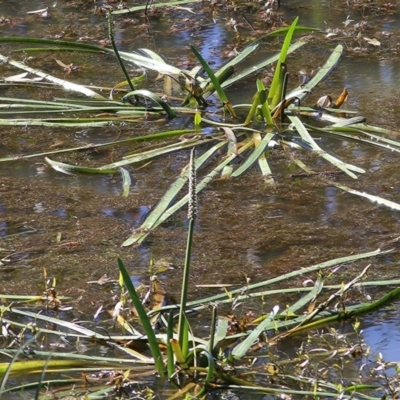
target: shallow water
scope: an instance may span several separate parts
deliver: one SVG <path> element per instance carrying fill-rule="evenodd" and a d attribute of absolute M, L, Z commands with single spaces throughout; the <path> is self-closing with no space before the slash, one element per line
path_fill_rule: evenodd
<path fill-rule="evenodd" d="M 70 176 L 61 174 L 47 167 L 42 158 L 0 164 L 0 216 L 0 234 L 2 256 L 12 259 L 2 270 L 2 293 L 34 294 L 43 290 L 43 266 L 57 281 L 59 293 L 83 298 L 78 306 L 92 314 L 100 304 L 112 307 L 111 295 L 99 286 L 85 284 L 106 274 L 116 279 L 116 257 L 121 254 L 133 276 L 146 276 L 150 258 L 159 259 L 167 255 L 174 267 L 161 276 L 168 290 L 177 296 L 186 241 L 186 219 L 185 210 L 173 216 L 137 249 L 121 249 L 120 245 L 157 202 L 187 162 L 189 152 L 183 151 L 155 161 L 145 168 L 130 167 L 133 182 L 128 199 L 121 198 L 121 181 L 119 177 Z M 193 252 L 193 283 L 231 283 L 243 285 L 246 277 L 255 282 L 329 259 L 376 249 L 399 235 L 398 213 L 373 204 L 327 185 L 323 179 L 292 179 L 288 153 L 277 148 L 271 151 L 271 165 L 278 184 L 275 189 L 264 185 L 256 167 L 241 180 L 216 180 L 199 197 L 199 215 Z M 231 51 L 243 47 L 257 28 L 255 15 L 246 15 L 253 29 L 237 14 L 218 9 L 215 15 L 206 10 L 188 27 L 185 20 L 194 16 L 183 10 L 175 12 L 176 27 L 162 14 L 146 20 L 138 14 L 116 22 L 115 33 L 121 50 L 148 47 L 166 56 L 171 64 L 192 66 L 195 62 L 187 46 L 194 44 L 215 69 L 226 61 Z M 383 51 L 366 46 L 367 57 L 360 51 L 350 51 L 331 75 L 305 102 L 312 105 L 319 96 L 327 94 L 337 97 L 345 86 L 351 94 L 345 108 L 357 109 L 370 123 L 396 130 L 400 123 L 397 84 L 400 73 L 398 57 L 394 50 Z M 85 39 L 94 44 L 107 37 L 104 15 L 93 14 L 92 4 L 85 5 L 57 3 L 49 9 L 51 17 L 25 16 L 26 11 L 41 8 L 42 2 L 20 1 L 17 9 L 0 3 L 0 15 L 11 17 L 13 23 L 1 25 L 2 35 L 51 37 L 62 32 L 65 40 Z M 48 145 L 59 141 L 66 146 L 112 141 L 140 131 L 155 132 L 169 128 L 162 125 L 143 126 L 82 129 L 0 128 L 0 156 L 46 150 Z M 346 141 L 322 138 L 323 147 L 369 172 L 355 181 L 340 175 L 340 182 L 357 189 L 400 202 L 397 155 Z M 392 349 L 399 348 L 397 339 L 399 311 L 377 313 L 363 321 L 366 342 L 373 350 L 394 361 L 400 358 Z M 66 64 L 73 63 L 82 66 L 82 71 L 65 78 L 80 82 L 113 85 L 123 79 L 114 58 L 63 53 L 57 55 Z M 301 24 L 342 29 L 348 13 L 331 2 L 312 1 L 305 9 L 301 0 L 283 3 L 282 10 L 286 19 L 301 14 Z M 309 71 L 324 60 L 338 41 L 328 39 L 324 46 L 310 44 L 310 49 L 297 53 L 289 64 Z M 103 164 L 135 149 L 137 144 L 119 149 L 116 154 L 109 150 L 56 158 L 68 162 Z M 399 253 L 375 261 L 368 279 L 398 276 Z M 367 19 L 376 29 L 362 33 L 377 38 L 382 30 L 396 33 L 399 27 L 394 17 L 368 15 Z M 228 89 L 232 103 L 250 102 L 255 89 L 250 79 L 245 85 Z M 65 74 L 49 55 L 34 56 L 36 65 L 62 78 Z M 291 153 L 319 168 L 334 168 L 305 154 Z M 274 40 L 264 44 L 257 57 L 275 52 L 280 45 Z M 197 298 L 216 293 L 215 289 L 198 288 L 192 285 L 191 296 Z M 238 20 L 238 34 L 228 23 L 233 16 Z M 17 72 L 1 65 L 0 72 L 7 76 Z M 353 11 L 351 17 L 357 24 L 362 18 L 362 13 Z M 2 45 L 1 54 L 10 54 L 12 46 Z M 343 279 L 353 278 L 355 271 L 343 272 Z M 187 119 L 181 118 L 169 125 L 187 123 Z M 284 307 L 286 299 L 273 298 Z M 7 89 L 4 96 L 16 95 L 11 89 Z M 64 241 L 57 243 L 56 236 L 60 232 Z"/>

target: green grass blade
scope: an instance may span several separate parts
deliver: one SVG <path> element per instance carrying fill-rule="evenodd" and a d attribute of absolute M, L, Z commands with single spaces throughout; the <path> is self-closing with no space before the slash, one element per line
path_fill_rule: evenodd
<path fill-rule="evenodd" d="M 78 51 L 87 50 L 102 53 L 114 53 L 113 49 L 100 46 L 86 44 L 66 41 L 51 40 L 32 38 L 25 38 L 19 37 L 11 38 L 1 37 L 0 42 L 31 43 L 39 43 L 59 47 L 60 45 L 68 47 L 68 51 Z M 134 63 L 145 68 L 166 74 L 179 75 L 181 71 L 180 69 L 167 64 L 164 62 L 160 62 L 138 54 L 133 52 L 134 53 L 123 52 L 119 51 L 121 58 Z"/>
<path fill-rule="evenodd" d="M 253 120 L 256 114 L 258 108 L 260 104 L 260 93 L 257 91 L 253 98 L 253 100 L 248 114 L 244 123 L 245 126 L 250 125 Z"/>
<path fill-rule="evenodd" d="M 42 386 L 45 379 L 47 368 L 52 356 L 52 354 L 49 354 L 49 355 L 45 361 L 45 364 L 44 364 L 38 381 L 37 384 L 35 396 L 35 400 L 38 400 L 39 398 L 40 393 L 40 389 Z"/>
<path fill-rule="evenodd" d="M 77 332 L 87 337 L 102 340 L 109 340 L 109 335 L 105 336 L 87 328 L 83 327 L 79 325 L 41 314 L 35 313 L 29 311 L 17 309 L 18 308 L 12 307 L 11 312 L 19 315 L 23 315 L 27 317 L 31 318 L 35 320 L 41 320 L 45 321 L 50 324 L 53 324 L 57 326 L 61 326 L 70 330 L 73 332 Z"/>
<path fill-rule="evenodd" d="M 368 132 L 372 132 L 391 135 L 399 135 L 399 132 L 383 128 L 369 125 L 364 123 L 360 124 L 358 124 L 352 127 L 355 128 L 361 129 Z"/>
<path fill-rule="evenodd" d="M 275 62 L 279 59 L 279 53 L 271 57 L 269 57 L 242 71 L 238 71 L 233 78 L 231 78 L 224 82 L 221 86 L 224 88 L 233 84 L 249 76 L 254 75 L 258 71 Z M 287 53 L 289 54 L 303 46 L 308 43 L 300 40 L 291 45 Z"/>
<path fill-rule="evenodd" d="M 365 198 L 378 205 L 382 205 L 391 209 L 395 210 L 400 211 L 400 204 L 383 198 L 379 196 L 372 195 L 365 192 L 361 192 L 341 184 L 333 181 L 328 181 L 328 183 L 333 185 L 351 194 L 357 195 L 357 196 Z"/>
<path fill-rule="evenodd" d="M 0 386 L 0 399 L 1 399 L 4 392 L 7 381 L 11 373 L 15 367 L 15 366 L 20 364 L 16 362 L 19 356 L 19 355 L 23 353 L 25 349 L 30 343 L 35 342 L 37 338 L 37 333 L 36 335 L 32 335 L 32 336 L 25 344 L 24 342 L 24 346 L 20 346 L 16 351 L 12 359 L 9 363 L 4 363 L 0 364 L 0 374 L 3 375 L 2 378 Z"/>
<path fill-rule="evenodd" d="M 251 346 L 257 341 L 258 337 L 262 334 L 266 327 L 270 324 L 274 317 L 270 315 L 255 328 L 242 342 L 234 347 L 231 353 L 234 359 L 240 359 L 246 355 Z"/>
<path fill-rule="evenodd" d="M 194 54 L 206 72 L 210 79 L 218 95 L 220 100 L 223 104 L 226 111 L 230 113 L 233 117 L 237 117 L 234 110 L 230 104 L 228 99 L 224 91 L 221 86 L 219 81 L 211 69 L 208 64 L 203 58 L 199 52 L 191 45 L 191 49 Z"/>
<path fill-rule="evenodd" d="M 69 41 L 55 40 L 35 38 L 21 37 L 0 37 L 0 43 L 29 43 L 46 44 L 46 45 L 59 47 L 60 46 L 65 46 L 70 51 L 74 49 L 81 50 L 91 50 L 99 52 L 103 52 L 105 51 L 112 52 L 112 50 L 100 46 L 83 43 Z"/>
<path fill-rule="evenodd" d="M 227 63 L 223 65 L 220 69 L 215 72 L 215 74 L 217 77 L 220 73 L 228 68 L 232 67 L 236 67 L 239 63 L 243 61 L 260 46 L 258 41 L 254 41 L 248 45 L 237 55 L 231 60 Z"/>
<path fill-rule="evenodd" d="M 299 294 L 303 292 L 308 292 L 315 289 L 308 287 L 290 287 L 292 288 L 269 290 L 264 290 L 260 292 L 254 292 L 236 296 L 234 297 L 238 301 L 245 301 L 251 298 L 265 297 L 280 294 Z M 373 288 L 385 286 L 400 286 L 400 279 L 391 279 L 393 280 L 371 281 L 359 282 L 359 287 L 369 287 Z M 189 302 L 187 305 L 193 311 L 201 310 L 208 306 L 209 303 L 203 303 L 204 299 Z M 217 295 L 211 297 L 215 300 L 218 299 L 218 303 L 225 304 L 232 303 L 232 299 L 227 297 L 226 295 Z M 327 285 L 323 287 L 326 290 L 335 290 L 340 289 L 343 285 Z M 165 306 L 160 309 L 157 312 L 170 310 L 176 306 Z M 285 326 L 281 325 L 279 321 L 275 321 L 278 328 Z M 245 334 L 239 334 L 234 337 L 240 337 L 245 336 Z M 211 301 L 211 298 L 207 298 L 207 301 Z M 279 315 L 285 315 L 285 311 Z M 206 342 L 203 346 L 207 346 Z M 243 292 L 244 288 L 241 289 Z"/>
<path fill-rule="evenodd" d="M 212 70 L 208 64 L 194 46 L 191 46 L 191 49 L 195 56 L 202 66 L 207 74 L 213 85 L 219 97 L 220 101 L 224 103 L 228 102 L 228 99 L 225 93 L 221 87 L 220 83 Z"/>
<path fill-rule="evenodd" d="M 381 250 L 379 249 L 374 251 L 365 253 L 355 254 L 330 260 L 308 267 L 299 269 L 279 276 L 275 278 L 270 279 L 254 284 L 246 286 L 246 290 L 248 291 L 271 285 L 286 280 L 290 280 L 309 273 L 328 268 L 341 264 L 350 263 L 357 260 L 374 257 L 390 253 L 394 250 L 393 249 L 387 250 Z M 221 293 L 223 294 L 214 295 L 198 301 L 189 302 L 188 306 L 192 307 L 199 304 L 205 304 L 227 298 L 227 293 Z M 240 289 L 231 290 L 229 294 L 234 295 L 242 292 L 244 288 L 238 288 Z M 163 310 L 173 308 L 176 306 L 174 306 L 162 308 Z"/>
<path fill-rule="evenodd" d="M 315 131 L 322 133 L 327 136 L 331 136 L 337 138 L 343 138 L 349 141 L 352 141 L 360 143 L 365 143 L 372 146 L 385 149 L 394 152 L 400 152 L 400 142 L 367 132 L 362 131 L 361 129 L 345 127 L 343 128 L 334 128 L 328 127 L 324 128 L 320 128 L 307 124 L 303 124 L 307 129 Z M 360 134 L 365 135 L 367 138 L 360 137 Z M 357 136 L 352 135 L 349 133 L 356 133 Z"/>
<path fill-rule="evenodd" d="M 110 39 L 113 50 L 116 57 L 119 65 L 131 90 L 132 91 L 136 90 L 135 89 L 130 77 L 120 56 L 119 53 L 118 49 L 115 43 L 114 36 L 114 23 L 113 19 L 112 14 L 109 10 L 108 13 L 108 23 L 109 39 Z"/>
<path fill-rule="evenodd" d="M 208 365 L 207 366 L 207 370 L 203 385 L 203 386 L 200 391 L 196 395 L 197 398 L 205 398 L 208 392 L 208 388 L 214 376 L 215 368 L 215 362 L 214 357 L 213 357 L 211 352 L 204 350 L 203 350 L 200 355 L 202 357 L 206 357 Z"/>
<path fill-rule="evenodd" d="M 5 126 L 32 126 L 55 127 L 78 127 L 82 128 L 87 127 L 85 128 L 96 127 L 105 127 L 110 125 L 110 119 L 104 119 L 100 121 L 86 122 L 71 122 L 67 122 L 63 119 L 62 121 L 58 122 L 51 122 L 44 120 L 40 120 L 24 119 L 18 120 L 0 119 L 0 125 Z"/>
<path fill-rule="evenodd" d="M 222 84 L 232 76 L 235 72 L 234 68 L 233 66 L 229 66 L 221 71 L 220 73 L 215 73 L 216 78 L 220 84 L 220 85 L 222 89 Z M 206 99 L 211 96 L 214 92 L 215 91 L 215 87 L 213 83 L 209 83 L 204 89 L 202 94 L 204 98 L 205 99 Z"/>
<path fill-rule="evenodd" d="M 257 85 L 257 89 L 259 96 L 261 108 L 264 120 L 267 125 L 273 126 L 274 122 L 272 118 L 270 109 L 267 96 L 265 87 L 263 83 L 260 79 L 257 79 L 256 83 Z"/>
<path fill-rule="evenodd" d="M 57 351 L 57 357 L 60 359 L 52 359 L 51 361 L 53 369 L 67 369 L 73 366 L 72 362 L 75 362 L 78 368 L 83 366 L 88 367 L 94 367 L 94 363 L 104 366 L 114 367 L 118 365 L 124 365 L 136 370 L 144 369 L 149 370 L 154 369 L 154 362 L 153 358 L 144 356 L 140 358 L 136 357 L 123 358 L 119 356 L 113 357 L 95 356 L 92 354 L 77 354 Z M 54 355 L 54 352 L 50 351 L 45 351 L 35 350 L 35 355 L 43 359 L 25 360 L 19 363 L 15 363 L 13 367 L 13 372 L 18 374 L 36 371 L 37 373 L 43 368 L 44 358 L 46 358 L 50 355 Z M 18 350 L 10 349 L 3 349 L 3 352 L 8 355 L 18 353 Z M 5 368 L 8 366 L 8 363 L 0 363 L 0 374 L 4 373 Z M 118 337 L 105 336 L 105 341 L 110 340 L 119 340 Z M 141 334 L 137 339 L 143 342 L 144 337 Z M 130 336 L 125 336 L 123 340 L 129 340 L 133 338 Z M 70 361 L 69 365 L 63 361 Z M 60 333 L 65 336 L 65 331 Z M 41 328 L 39 332 L 44 332 Z M 130 355 L 130 353 L 125 354 Z"/>
<path fill-rule="evenodd" d="M 131 53 L 119 51 L 120 56 L 125 60 L 132 62 L 141 67 L 155 71 L 162 74 L 173 75 L 177 76 L 181 74 L 181 70 L 166 63 L 158 61 L 152 58 L 147 57 L 136 53 Z"/>
<path fill-rule="evenodd" d="M 295 30 L 296 33 L 309 32 L 318 32 L 323 33 L 326 31 L 317 28 L 304 26 L 296 25 Z M 269 33 L 265 35 L 258 39 L 256 40 L 262 40 L 267 37 L 272 36 L 276 36 L 286 34 L 291 27 L 290 26 L 288 27 L 280 28 Z"/>
<path fill-rule="evenodd" d="M 295 28 L 298 21 L 298 16 L 293 22 L 290 27 L 287 33 L 283 44 L 280 53 L 279 58 L 271 85 L 268 97 L 268 101 L 270 106 L 272 110 L 281 100 L 282 91 L 279 88 L 283 80 L 282 64 L 286 62 L 286 59 Z"/>
<path fill-rule="evenodd" d="M 268 151 L 263 151 L 260 155 L 257 160 L 263 177 L 264 177 L 265 183 L 269 185 L 275 185 L 275 182 L 272 176 L 272 172 L 268 164 L 266 153 L 267 155 Z M 253 138 L 254 144 L 256 148 L 261 145 L 262 139 L 261 135 L 258 131 L 253 133 Z"/>
<path fill-rule="evenodd" d="M 127 270 L 121 258 L 118 258 L 118 263 L 119 269 L 131 299 L 135 307 L 139 317 L 148 340 L 152 355 L 154 359 L 155 366 L 158 373 L 161 377 L 164 377 L 164 369 L 163 360 L 153 328 L 151 325 L 150 320 L 134 287 L 131 280 Z"/>
<path fill-rule="evenodd" d="M 214 336 L 213 347 L 210 351 L 213 351 L 216 347 L 220 341 L 224 340 L 227 337 L 228 333 L 229 324 L 227 318 L 221 318 L 221 317 L 217 319 L 216 331 Z"/>
<path fill-rule="evenodd" d="M 193 141 L 175 143 L 161 147 L 150 150 L 124 156 L 124 159 L 105 166 L 99 167 L 100 170 L 104 169 L 108 169 L 132 164 L 140 162 L 173 152 L 192 147 L 198 145 L 202 145 L 207 143 L 201 139 Z"/>
<path fill-rule="evenodd" d="M 171 378 L 175 371 L 174 353 L 172 348 L 171 341 L 172 339 L 173 341 L 174 325 L 174 315 L 172 309 L 169 313 L 168 317 L 167 330 L 167 346 L 166 344 L 167 350 L 167 378 Z"/>
<path fill-rule="evenodd" d="M 149 135 L 133 137 L 128 139 L 125 139 L 118 141 L 96 144 L 87 144 L 83 146 L 72 148 L 57 150 L 46 152 L 27 155 L 14 156 L 8 157 L 0 158 L 0 162 L 10 161 L 14 161 L 20 159 L 25 159 L 38 157 L 69 152 L 80 151 L 88 149 L 116 146 L 125 144 L 137 141 L 165 139 L 172 137 L 178 136 L 184 134 L 193 133 L 193 130 L 178 130 L 176 131 L 170 131 Z M 107 166 L 100 167 L 100 169 L 112 169 L 117 168 L 118 165 L 111 164 Z"/>
<path fill-rule="evenodd" d="M 318 294 L 320 294 L 324 286 L 323 284 L 324 282 L 321 276 L 318 277 L 313 287 L 306 295 L 301 298 L 296 302 L 287 308 L 278 315 L 283 315 L 285 319 L 289 318 L 295 315 L 298 310 L 304 307 L 309 303 L 315 299 Z M 256 324 L 260 322 L 266 318 L 264 316 L 252 321 Z M 265 329 L 274 329 L 276 324 L 273 324 Z"/>

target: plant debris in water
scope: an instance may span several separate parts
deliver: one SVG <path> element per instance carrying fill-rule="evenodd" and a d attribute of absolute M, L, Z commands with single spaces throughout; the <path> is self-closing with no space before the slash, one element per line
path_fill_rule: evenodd
<path fill-rule="evenodd" d="M 398 280 L 366 281 L 366 275 L 372 264 L 364 265 L 360 272 L 346 281 L 336 273 L 347 263 L 390 253 L 392 249 L 350 256 L 288 273 L 255 285 L 246 284 L 211 298 L 188 302 L 187 295 L 192 239 L 195 217 L 191 212 L 180 305 L 167 304 L 167 292 L 153 267 L 147 287 L 135 288 L 122 260 L 118 259 L 120 275 L 110 274 L 92 282 L 110 285 L 112 307 L 98 306 L 89 318 L 76 317 L 72 301 L 59 296 L 56 279 L 47 277 L 47 268 L 43 269 L 44 293 L 23 298 L 2 294 L 1 322 L 6 361 L 2 365 L 1 394 L 14 391 L 32 392 L 32 398 L 67 398 L 80 396 L 84 398 L 155 398 L 202 397 L 211 391 L 219 389 L 272 394 L 282 396 L 313 396 L 342 398 L 395 396 L 398 380 L 389 376 L 394 364 L 386 362 L 379 354 L 372 363 L 358 320 L 359 315 L 377 310 L 398 297 L 398 287 L 373 301 L 367 289 L 372 286 L 399 286 Z M 293 33 L 311 30 L 294 24 L 273 34 L 287 34 L 280 53 L 248 69 L 234 71 L 240 63 L 254 52 L 265 37 L 250 43 L 228 63 L 214 71 L 194 46 L 192 51 L 199 65 L 188 71 L 166 63 L 163 58 L 150 50 L 129 53 L 119 51 L 115 46 L 110 18 L 110 38 L 114 50 L 91 45 L 82 46 L 71 42 L 35 41 L 47 45 L 61 45 L 70 50 L 115 53 L 122 67 L 127 60 L 141 69 L 137 76 L 108 88 L 87 86 L 69 81 L 82 70 L 74 64 L 55 59 L 65 76 L 61 79 L 8 57 L 1 56 L 4 63 L 26 72 L 8 77 L 8 85 L 49 85 L 78 93 L 90 99 L 59 98 L 55 101 L 2 97 L 3 125 L 75 128 L 107 127 L 128 124 L 158 124 L 178 118 L 193 118 L 193 126 L 186 130 L 157 130 L 152 134 L 105 143 L 3 157 L 0 161 L 10 163 L 22 158 L 42 159 L 57 172 L 73 175 L 79 173 L 111 175 L 121 174 L 123 197 L 128 196 L 132 182 L 127 166 L 137 163 L 144 166 L 155 157 L 195 147 L 203 149 L 198 157 L 185 166 L 166 194 L 122 245 L 141 244 L 150 233 L 189 201 L 196 203 L 195 195 L 217 178 L 239 177 L 257 163 L 266 185 L 273 186 L 277 183 L 268 162 L 271 148 L 277 145 L 285 149 L 291 162 L 310 176 L 320 173 L 305 164 L 291 148 L 297 146 L 331 163 L 332 167 L 354 179 L 366 171 L 323 150 L 314 135 L 327 135 L 394 152 L 399 152 L 399 142 L 386 137 L 393 132 L 365 124 L 365 119 L 352 111 L 340 109 L 347 98 L 347 88 L 336 99 L 329 93 L 307 108 L 303 103 L 308 92 L 330 73 L 341 57 L 343 46 L 338 44 L 318 72 L 300 80 L 299 87 L 289 90 L 287 55 L 306 44 L 302 39 L 291 44 Z M 162 145 L 122 156 L 119 160 L 100 166 L 73 165 L 62 159 L 68 154 L 104 149 L 124 148 L 134 143 L 162 139 Z M 256 80 L 252 103 L 239 105 L 244 114 L 236 113 L 239 107 L 229 101 L 224 89 L 276 61 L 270 81 Z M 292 287 L 287 291 L 304 294 L 289 304 L 265 308 L 265 300 L 274 291 L 267 286 L 308 273 L 304 284 L 311 283 L 310 287 Z M 378 38 L 364 35 L 365 25 L 352 28 L 348 17 L 343 31 L 327 32 L 328 38 L 344 36 L 377 48 L 382 46 Z M 354 189 L 334 178 L 324 180 L 326 184 L 398 211 L 400 206 L 393 201 Z M 269 29 L 283 26 L 278 2 L 270 2 L 255 11 Z M 208 335 L 198 334 L 187 311 L 199 313 L 210 311 Z M 165 94 L 141 86 L 148 71 L 156 71 L 164 82 Z M 22 222 L 3 238 L 38 233 L 33 226 Z M 301 338 L 295 358 L 283 354 L 284 343 L 293 337 Z M 76 253 L 77 244 L 64 238 L 61 233 L 55 236 L 56 243 Z M 350 319 L 351 332 L 346 334 L 328 324 Z M 1 249 L 5 264 L 19 255 L 18 250 Z M 25 375 L 20 387 L 10 386 L 10 376 Z M 243 26 L 232 18 L 227 24 L 237 34 Z M 191 192 L 175 200 L 187 182 L 191 182 Z M 162 6 L 148 3 L 144 9 L 151 14 Z M 122 5 L 113 15 L 136 11 Z M 244 20 L 257 37 L 261 34 L 248 20 Z M 257 313 L 250 309 L 249 300 L 258 302 Z M 109 7 L 95 11 L 111 17 Z M 55 384 L 48 376 L 54 372 L 60 373 Z M 160 378 L 155 385 L 151 376 L 155 370 Z M 228 304 L 229 312 L 220 311 L 221 304 Z M 350 375 L 346 364 L 352 366 L 355 374 Z M 217 18 L 220 5 L 213 4 Z M 204 171 L 197 184 L 194 177 Z M 237 9 L 235 4 L 227 4 L 228 9 Z M 124 84 L 131 87 L 121 93 Z M 51 387 L 51 394 L 41 389 Z"/>
<path fill-rule="evenodd" d="M 261 282 L 234 290 L 227 289 L 224 294 L 190 302 L 183 299 L 179 309 L 195 312 L 211 310 L 211 326 L 209 335 L 203 338 L 196 335 L 196 328 L 191 328 L 190 342 L 188 326 L 178 335 L 174 314 L 175 304 L 165 306 L 166 294 L 156 275 L 152 276 L 148 286 L 135 289 L 123 263 L 119 259 L 120 278 L 114 281 L 114 306 L 112 310 L 101 306 L 86 320 L 74 320 L 74 308 L 70 299 L 60 296 L 57 289 L 57 280 L 48 276 L 45 268 L 43 272 L 44 293 L 30 296 L 2 296 L 1 317 L 4 348 L 2 354 L 10 356 L 10 362 L 0 363 L 2 375 L 1 393 L 36 390 L 53 384 L 52 374 L 57 372 L 57 386 L 51 389 L 52 394 L 65 399 L 72 395 L 90 398 L 132 398 L 139 393 L 146 398 L 173 398 L 220 389 L 251 391 L 290 396 L 307 395 L 352 398 L 357 393 L 372 399 L 396 392 L 397 378 L 388 376 L 395 364 L 386 362 L 380 355 L 372 362 L 370 351 L 364 342 L 357 316 L 374 311 L 394 300 L 400 293 L 398 288 L 373 301 L 368 293 L 371 287 L 399 285 L 399 280 L 381 281 L 368 281 L 365 276 L 375 257 L 387 254 L 393 250 L 378 250 L 332 260 Z M 281 290 L 281 293 L 298 293 L 298 300 L 284 307 L 274 306 L 272 310 L 258 315 L 245 309 L 251 298 L 262 303 L 274 293 L 268 286 L 292 279 L 297 276 L 303 276 L 304 286 Z M 343 268 L 363 259 L 370 259 L 370 263 L 347 284 L 340 279 L 339 273 Z M 293 336 L 299 343 L 296 356 L 283 352 L 286 341 Z M 150 378 L 156 368 L 160 381 L 155 394 Z M 18 387 L 7 384 L 12 376 L 26 376 Z M 347 333 L 328 325 L 339 321 L 351 328 Z M 185 325 L 192 324 L 192 317 L 179 314 Z M 161 382 L 164 375 L 169 376 L 169 385 Z M 225 316 L 222 308 L 228 306 L 231 312 Z M 51 398 L 44 391 L 40 399 Z M 160 272 L 152 266 L 150 273 Z M 146 380 L 150 386 L 143 390 Z M 361 303 L 355 303 L 354 299 L 362 299 Z M 69 371 L 67 376 L 63 377 L 63 371 Z M 151 345 L 150 355 L 146 343 Z"/>

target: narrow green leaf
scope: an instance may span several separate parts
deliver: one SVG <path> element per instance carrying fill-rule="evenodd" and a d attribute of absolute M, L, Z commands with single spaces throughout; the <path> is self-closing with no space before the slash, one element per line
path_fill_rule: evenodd
<path fill-rule="evenodd" d="M 237 117 L 235 112 L 233 108 L 229 106 L 229 101 L 224 91 L 221 86 L 219 81 L 211 69 L 208 64 L 203 58 L 199 52 L 192 46 L 191 45 L 191 49 L 194 54 L 206 72 L 210 79 L 218 95 L 220 100 L 223 104 L 225 109 L 234 117 Z"/>
<path fill-rule="evenodd" d="M 224 82 L 221 86 L 224 88 L 229 86 L 249 76 L 250 76 L 276 61 L 279 59 L 279 52 L 278 54 L 267 58 L 262 60 L 254 65 L 251 66 L 242 71 L 238 71 L 235 76 L 231 78 Z M 300 48 L 308 43 L 300 40 L 290 46 L 288 53 L 289 54 Z"/>
<path fill-rule="evenodd" d="M 222 162 L 203 178 L 197 186 L 196 191 L 198 193 L 202 190 L 219 174 L 221 170 L 240 154 L 252 146 L 252 139 L 243 140 L 243 146 L 238 150 L 238 154 L 233 153 Z M 155 221 L 153 220 L 151 225 L 151 229 L 154 229 L 166 220 L 188 202 L 189 196 L 185 195 L 184 197 L 161 213 L 154 217 Z M 128 246 L 136 243 L 140 244 L 148 235 L 151 231 L 148 229 L 144 229 L 143 224 L 135 233 L 122 244 L 122 246 Z M 213 147 L 213 149 L 223 145 L 227 142 L 222 142 Z M 167 203 L 165 198 L 163 198 L 162 202 L 169 206 L 170 202 Z M 171 187 L 171 193 L 173 188 Z"/>
<path fill-rule="evenodd" d="M 307 91 L 311 91 L 314 88 L 332 72 L 336 66 L 343 54 L 344 50 L 343 45 L 338 45 L 330 55 L 328 59 L 324 64 L 311 79 L 311 80 L 304 85 L 296 88 L 291 92 L 287 96 L 288 98 L 293 97 L 293 92 L 297 92 L 302 89 L 305 91 L 296 95 L 301 101 L 306 95 Z M 289 107 L 293 108 L 294 106 Z"/>
<path fill-rule="evenodd" d="M 351 194 L 357 195 L 357 196 L 366 198 L 372 202 L 379 205 L 383 205 L 391 209 L 400 210 L 400 204 L 390 201 L 378 196 L 368 194 L 368 193 L 358 191 L 347 186 L 334 181 L 327 180 L 327 184 L 337 187 Z M 303 163 L 299 160 L 295 160 L 296 164 L 303 169 L 310 173 L 315 172 L 309 168 Z"/>
<path fill-rule="evenodd" d="M 119 269 L 123 277 L 125 285 L 138 314 L 144 330 L 147 337 L 157 372 L 162 378 L 165 375 L 164 370 L 163 360 L 158 344 L 155 334 L 151 325 L 150 320 L 135 289 L 132 283 L 131 279 L 121 258 L 118 257 L 118 263 Z"/>
<path fill-rule="evenodd" d="M 245 340 L 244 340 L 233 348 L 231 355 L 236 359 L 240 359 L 245 356 L 248 351 L 254 344 L 265 329 L 265 327 L 269 325 L 273 318 L 270 314 L 264 321 L 263 321 L 247 336 Z"/>
<path fill-rule="evenodd" d="M 154 8 L 171 7 L 183 5 L 191 3 L 196 3 L 199 1 L 197 0 L 179 0 L 175 1 L 172 1 L 156 3 L 152 3 L 150 7 Z M 119 10 L 115 10 L 111 12 L 115 15 L 131 13 L 138 11 L 142 11 L 146 9 L 148 5 L 138 5 L 140 6 L 135 6 L 128 8 L 123 8 Z"/>
<path fill-rule="evenodd" d="M 239 168 L 232 173 L 232 177 L 237 177 L 243 173 L 255 163 L 265 150 L 265 149 L 268 145 L 269 141 L 275 136 L 273 133 L 267 133 L 264 137 L 259 145 L 255 148 L 250 156 L 246 158 L 246 160 L 241 164 Z"/>
<path fill-rule="evenodd" d="M 174 326 L 174 315 L 172 310 L 168 314 L 167 333 L 167 378 L 171 378 L 175 371 L 174 352 L 171 344 L 171 340 L 173 340 Z"/>
<path fill-rule="evenodd" d="M 268 100 L 272 110 L 280 101 L 281 92 L 279 88 L 282 83 L 283 78 L 282 73 L 282 64 L 286 62 L 286 59 L 292 38 L 294 31 L 298 21 L 298 16 L 293 22 L 290 27 L 287 33 L 283 44 L 280 53 L 279 58 L 271 85 L 269 93 Z"/>
<path fill-rule="evenodd" d="M 157 222 L 167 209 L 173 200 L 186 183 L 188 179 L 188 165 L 182 172 L 175 182 L 171 186 L 157 205 L 147 217 L 143 223 L 121 246 L 129 246 L 135 243 L 141 242 L 147 235 L 150 230 L 154 229 Z M 198 169 L 211 158 L 213 154 L 227 143 L 221 142 L 215 145 L 196 160 L 196 169 Z"/>
<path fill-rule="evenodd" d="M 265 87 L 263 83 L 260 79 L 257 79 L 256 84 L 257 84 L 257 88 L 259 95 L 260 103 L 264 120 L 267 125 L 272 126 L 274 125 L 274 122 L 272 118 L 269 105 Z"/>
<path fill-rule="evenodd" d="M 260 94 L 257 90 L 257 93 L 254 95 L 252 104 L 246 119 L 244 123 L 245 126 L 249 125 L 252 121 L 255 115 L 256 115 L 257 109 L 260 103 Z"/>

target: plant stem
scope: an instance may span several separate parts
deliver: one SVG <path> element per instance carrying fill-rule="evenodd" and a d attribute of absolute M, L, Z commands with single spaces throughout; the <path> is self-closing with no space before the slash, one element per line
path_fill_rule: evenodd
<path fill-rule="evenodd" d="M 188 288 L 189 284 L 190 268 L 191 252 L 192 246 L 197 204 L 196 189 L 196 176 L 195 153 L 195 148 L 194 146 L 191 152 L 190 162 L 189 185 L 189 200 L 188 213 L 189 225 L 185 258 L 185 262 L 184 266 L 182 288 L 179 317 L 178 330 L 178 339 L 184 355 L 186 358 L 188 351 L 188 323 L 185 316 L 185 312 L 187 301 Z"/>

